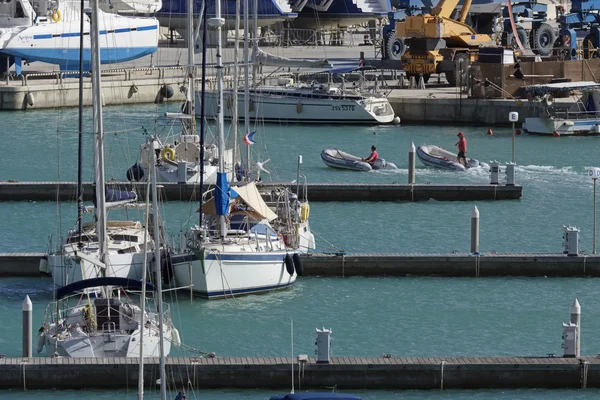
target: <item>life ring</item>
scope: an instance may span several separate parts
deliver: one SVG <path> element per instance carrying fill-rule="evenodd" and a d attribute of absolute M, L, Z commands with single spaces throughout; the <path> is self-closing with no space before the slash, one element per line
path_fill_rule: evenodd
<path fill-rule="evenodd" d="M 309 217 L 310 212 L 310 208 L 309 204 L 305 203 L 301 205 L 300 217 L 302 221 L 307 221 Z"/>
<path fill-rule="evenodd" d="M 294 263 L 295 269 L 297 276 L 303 276 L 303 268 L 300 256 L 298 253 L 294 253 L 292 257 Z"/>
<path fill-rule="evenodd" d="M 61 14 L 59 10 L 55 10 L 52 14 L 51 17 L 54 22 L 59 22 L 61 19 Z"/>
<path fill-rule="evenodd" d="M 294 266 L 294 262 L 292 256 L 289 255 L 291 254 L 286 254 L 285 259 L 286 270 L 291 277 L 294 273 L 295 268 Z"/>
<path fill-rule="evenodd" d="M 175 161 L 175 150 L 169 147 L 165 147 L 161 152 L 161 158 L 164 160 Z"/>

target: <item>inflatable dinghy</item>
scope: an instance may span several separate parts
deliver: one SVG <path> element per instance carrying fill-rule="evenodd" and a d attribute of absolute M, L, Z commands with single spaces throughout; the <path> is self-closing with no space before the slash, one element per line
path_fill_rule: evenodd
<path fill-rule="evenodd" d="M 378 158 L 372 165 L 367 162 L 362 161 L 361 157 L 358 157 L 336 149 L 327 149 L 322 151 L 321 158 L 326 165 L 333 168 L 344 169 L 359 171 L 370 171 L 373 169 L 377 170 L 384 169 L 392 170 L 397 169 L 396 165 L 390 162 L 386 162 L 383 158 Z"/>
<path fill-rule="evenodd" d="M 458 162 L 456 154 L 437 146 L 431 145 L 425 145 L 417 147 L 417 155 L 421 162 L 425 165 L 443 169 L 465 171 L 466 169 L 464 165 Z M 467 164 L 469 168 L 475 168 L 480 167 L 489 169 L 489 165 L 476 159 L 467 157 Z"/>

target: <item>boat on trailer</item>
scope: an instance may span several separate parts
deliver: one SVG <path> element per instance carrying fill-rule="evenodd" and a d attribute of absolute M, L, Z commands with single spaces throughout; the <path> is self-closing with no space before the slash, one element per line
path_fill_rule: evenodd
<path fill-rule="evenodd" d="M 523 131 L 532 134 L 555 135 L 555 132 L 561 135 L 600 135 L 600 84 L 590 81 L 581 81 L 579 82 L 569 82 L 535 85 L 528 87 L 529 92 L 536 98 L 535 104 L 539 110 L 539 117 L 527 117 L 522 125 Z M 576 102 L 570 107 L 565 109 L 558 108 L 552 98 L 570 91 L 577 91 Z"/>
<path fill-rule="evenodd" d="M 321 154 L 321 158 L 326 165 L 333 168 L 360 171 L 383 170 L 393 170 L 398 169 L 396 165 L 382 158 L 378 158 L 373 164 L 366 162 L 360 157 L 351 154 L 337 149 L 324 149 Z"/>
<path fill-rule="evenodd" d="M 424 165 L 439 168 L 450 170 L 465 171 L 467 168 L 462 164 L 458 162 L 457 155 L 447 150 L 437 146 L 431 145 L 422 145 L 417 148 L 417 155 L 419 159 Z M 489 169 L 489 165 L 473 158 L 467 157 L 467 162 L 468 168 L 475 168 L 480 167 Z"/>

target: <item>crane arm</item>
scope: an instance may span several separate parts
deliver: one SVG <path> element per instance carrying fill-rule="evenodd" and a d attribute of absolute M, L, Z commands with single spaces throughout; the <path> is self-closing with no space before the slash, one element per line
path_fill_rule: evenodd
<path fill-rule="evenodd" d="M 440 0 L 436 6 L 432 9 L 430 15 L 435 16 L 449 18 L 455 9 L 458 4 L 459 0 Z M 467 8 L 467 12 L 470 7 L 471 0 L 465 0 L 465 3 L 469 3 Z M 461 13 L 462 16 L 462 10 Z"/>

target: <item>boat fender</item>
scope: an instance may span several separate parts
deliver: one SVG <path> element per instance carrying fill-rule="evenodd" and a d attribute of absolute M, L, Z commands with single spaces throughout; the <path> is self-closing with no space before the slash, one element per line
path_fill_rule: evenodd
<path fill-rule="evenodd" d="M 310 212 L 310 208 L 309 204 L 305 203 L 303 205 L 302 203 L 300 214 L 301 221 L 307 221 L 309 217 Z"/>
<path fill-rule="evenodd" d="M 171 251 L 167 251 L 162 254 L 161 261 L 161 272 L 163 284 L 168 285 L 172 279 L 173 275 L 173 264 L 171 255 Z"/>
<path fill-rule="evenodd" d="M 294 262 L 292 256 L 291 257 L 289 253 L 285 255 L 285 261 L 286 269 L 288 273 L 290 276 L 294 274 L 295 267 L 294 266 Z"/>
<path fill-rule="evenodd" d="M 161 93 L 162 97 L 169 99 L 173 97 L 174 93 L 173 89 L 170 85 L 166 85 L 166 84 L 162 86 L 160 90 L 160 95 Z"/>
<path fill-rule="evenodd" d="M 49 273 L 48 266 L 48 258 L 47 256 L 43 256 L 40 260 L 39 267 L 39 271 L 44 274 L 48 274 Z"/>
<path fill-rule="evenodd" d="M 164 160 L 174 161 L 175 159 L 175 150 L 169 147 L 165 147 L 161 152 L 161 158 Z"/>
<path fill-rule="evenodd" d="M 294 263 L 295 269 L 297 276 L 303 276 L 303 267 L 300 256 L 298 253 L 294 253 L 292 257 Z"/>
<path fill-rule="evenodd" d="M 55 10 L 52 14 L 51 17 L 54 22 L 58 22 L 60 21 L 62 16 L 61 17 L 61 12 L 59 10 Z"/>
<path fill-rule="evenodd" d="M 171 343 L 177 347 L 179 347 L 181 344 L 181 340 L 179 331 L 174 327 L 172 327 L 171 336 Z"/>
<path fill-rule="evenodd" d="M 34 104 L 34 97 L 32 93 L 31 92 L 27 92 L 26 97 L 26 99 L 28 106 L 33 106 Z"/>
<path fill-rule="evenodd" d="M 296 105 L 296 110 L 297 114 L 298 114 L 302 113 L 303 109 L 303 107 L 302 103 L 298 102 Z"/>
<path fill-rule="evenodd" d="M 243 179 L 245 173 L 242 165 L 238 163 L 236 163 L 234 168 L 235 170 L 236 181 L 241 182 Z"/>
<path fill-rule="evenodd" d="M 141 181 L 144 177 L 144 170 L 140 164 L 136 163 L 126 171 L 126 176 L 129 182 L 137 182 Z"/>
<path fill-rule="evenodd" d="M 44 347 L 45 341 L 45 334 L 44 336 L 45 330 L 43 326 L 38 330 L 38 335 L 37 341 L 36 350 L 38 354 L 41 353 Z"/>

